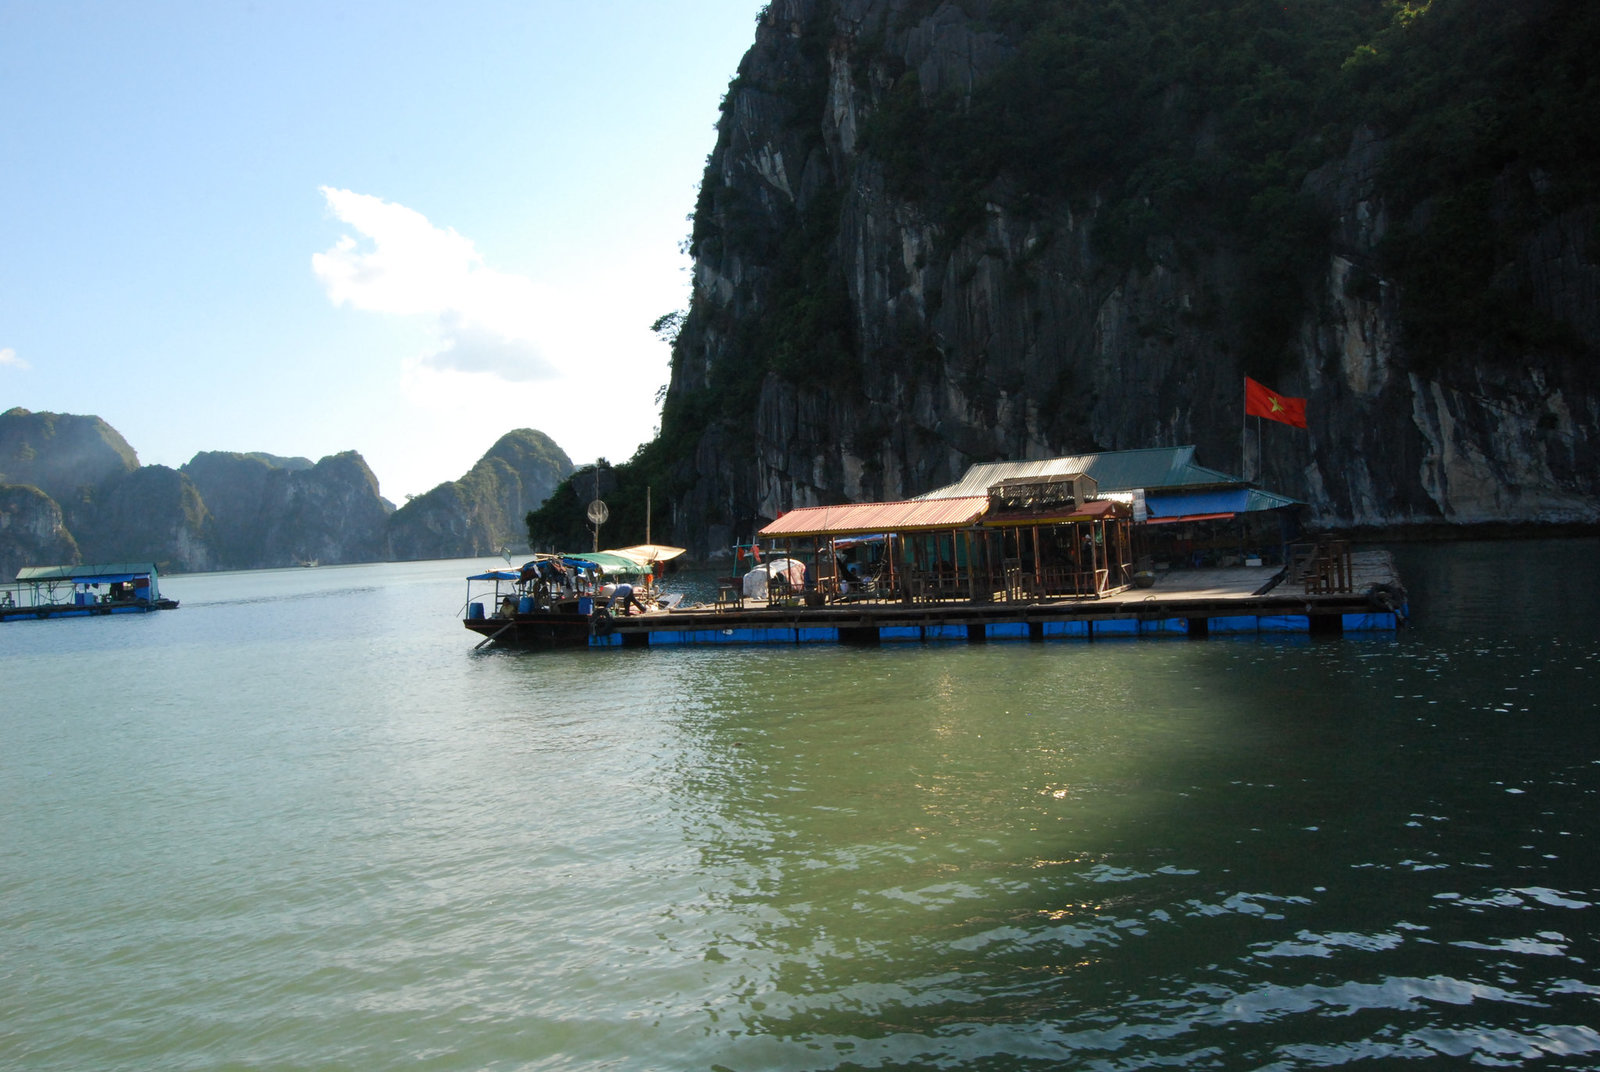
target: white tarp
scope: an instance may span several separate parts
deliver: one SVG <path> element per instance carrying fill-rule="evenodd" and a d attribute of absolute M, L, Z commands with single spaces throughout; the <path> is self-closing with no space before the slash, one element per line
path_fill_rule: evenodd
<path fill-rule="evenodd" d="M 803 588 L 805 567 L 800 561 L 788 558 L 777 558 L 759 565 L 743 576 L 742 585 L 744 598 L 767 599 L 769 579 L 774 576 L 782 576 L 787 578 L 793 591 L 798 592 Z"/>

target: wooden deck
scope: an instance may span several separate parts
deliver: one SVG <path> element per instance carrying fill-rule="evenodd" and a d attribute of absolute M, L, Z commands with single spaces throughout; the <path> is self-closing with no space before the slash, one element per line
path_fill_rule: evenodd
<path fill-rule="evenodd" d="M 595 645 L 632 647 L 679 644 L 796 643 L 830 642 L 863 644 L 940 639 L 1044 639 L 1054 637 L 1202 636 L 1262 632 L 1342 633 L 1349 631 L 1393 631 L 1404 621 L 1405 611 L 1392 558 L 1385 551 L 1352 553 L 1350 592 L 1308 593 L 1305 585 L 1289 581 L 1281 567 L 1246 567 L 1173 571 L 1160 575 L 1152 587 L 1127 589 L 1099 598 L 1052 597 L 1007 601 L 997 592 L 988 600 L 945 599 L 909 602 L 901 598 L 867 598 L 809 606 L 799 598 L 772 603 L 756 600 L 694 606 L 618 619 L 610 636 L 595 638 Z"/>

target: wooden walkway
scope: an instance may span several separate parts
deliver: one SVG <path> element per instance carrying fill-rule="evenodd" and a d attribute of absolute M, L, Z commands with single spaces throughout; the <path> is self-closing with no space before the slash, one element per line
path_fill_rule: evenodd
<path fill-rule="evenodd" d="M 1394 630 L 1404 621 L 1405 611 L 1392 558 L 1384 551 L 1365 551 L 1351 555 L 1351 592 L 1307 593 L 1304 585 L 1288 582 L 1281 567 L 1241 567 L 1167 572 L 1148 588 L 1133 587 L 1101 598 L 1049 597 L 1007 602 L 1002 599 L 908 602 L 898 599 L 843 601 L 808 607 L 799 599 L 775 604 L 747 599 L 740 605 L 700 605 L 615 620 L 611 634 L 594 638 L 595 645 L 632 647 L 671 644 L 797 643 L 827 642 L 873 644 L 889 641 L 949 639 L 1044 639 L 1054 637 L 1200 636 L 1261 632 L 1343 633 L 1349 631 Z"/>

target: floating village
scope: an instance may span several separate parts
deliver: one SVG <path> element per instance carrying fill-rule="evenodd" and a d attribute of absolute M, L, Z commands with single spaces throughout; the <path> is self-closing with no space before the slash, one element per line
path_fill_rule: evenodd
<path fill-rule="evenodd" d="M 1386 550 L 1356 550 L 1344 539 L 1303 537 L 1303 503 L 1196 463 L 1192 445 L 975 465 L 960 481 L 904 501 L 811 506 L 788 511 L 759 530 L 756 541 L 735 549 L 736 571 L 720 580 L 715 600 L 686 605 L 659 590 L 662 565 L 682 550 L 649 544 L 605 552 L 539 555 L 519 568 L 489 570 L 469 577 L 464 626 L 481 637 L 478 646 L 521 648 L 834 643 L 869 645 L 901 641 L 1218 636 L 1263 633 L 1335 634 L 1397 630 L 1408 614 L 1405 591 Z"/>
<path fill-rule="evenodd" d="M 733 570 L 719 580 L 715 598 L 691 604 L 662 585 L 664 569 L 683 549 L 653 544 L 604 551 L 537 555 L 521 566 L 470 575 L 462 622 L 483 647 L 523 649 L 708 645 L 1079 639 L 1291 633 L 1332 634 L 1397 630 L 1409 614 L 1406 595 L 1388 551 L 1353 549 L 1348 540 L 1304 536 L 1302 503 L 1197 463 L 1192 445 L 975 465 L 959 481 L 909 500 L 809 506 L 786 511 L 733 551 Z M 0 622 L 141 613 L 177 607 L 161 595 L 155 563 L 27 567 L 0 589 Z"/>

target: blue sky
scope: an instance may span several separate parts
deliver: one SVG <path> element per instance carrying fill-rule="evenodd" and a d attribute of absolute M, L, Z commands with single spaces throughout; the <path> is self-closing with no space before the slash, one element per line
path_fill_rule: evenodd
<path fill-rule="evenodd" d="M 462 475 L 504 431 L 531 426 L 550 434 L 576 461 L 625 459 L 654 433 L 670 355 L 648 328 L 658 315 L 688 306 L 688 260 L 680 252 L 724 91 L 754 36 L 760 0 L 414 3 L 0 1 L 0 408 L 99 414 L 126 437 L 144 462 L 178 466 L 203 449 L 310 456 L 360 450 L 394 502 Z"/>

